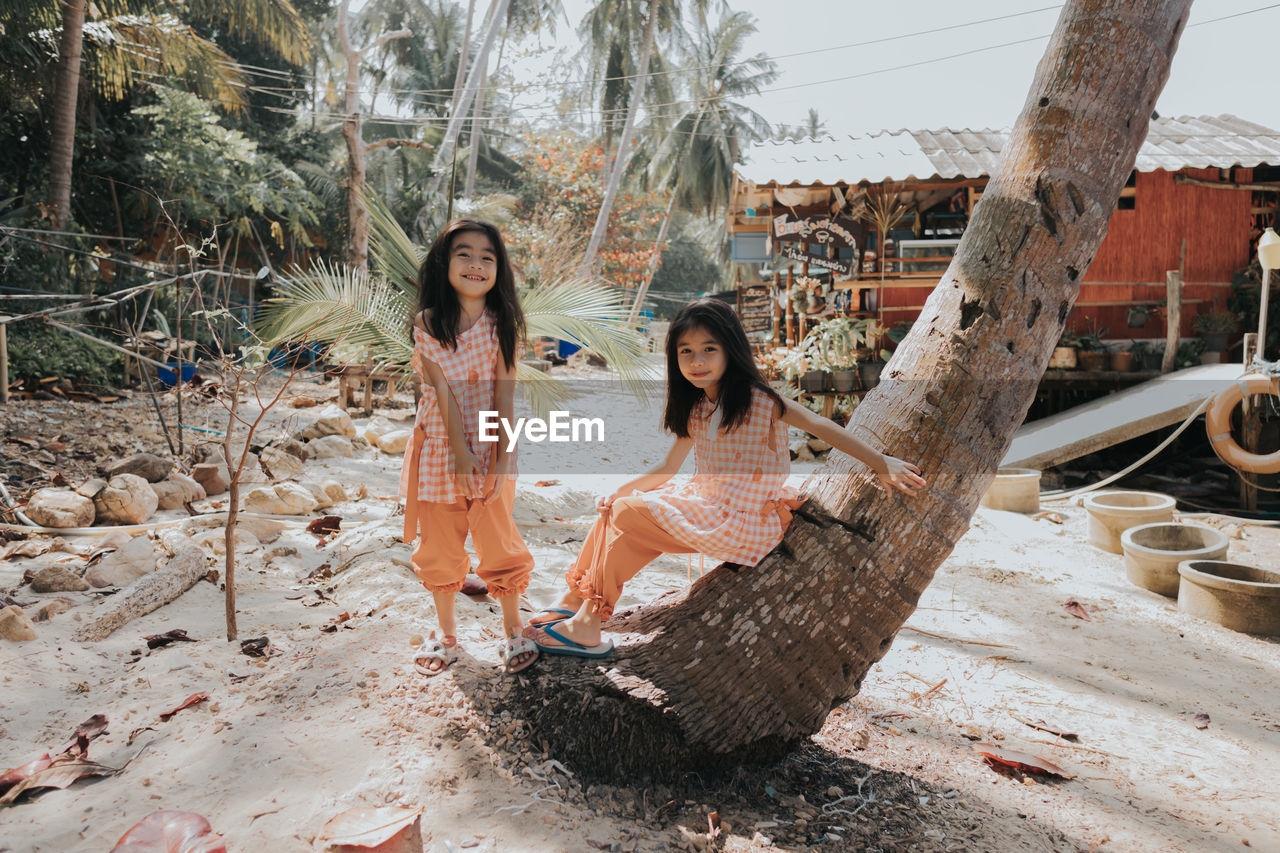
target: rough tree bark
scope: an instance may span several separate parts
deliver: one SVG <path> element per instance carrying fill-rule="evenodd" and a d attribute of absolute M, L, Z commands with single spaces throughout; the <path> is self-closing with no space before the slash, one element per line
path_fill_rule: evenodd
<path fill-rule="evenodd" d="M 60 38 L 59 59 L 55 77 L 54 111 L 50 144 L 50 177 L 48 202 L 54 217 L 54 227 L 60 230 L 65 228 L 70 218 L 71 177 L 83 41 L 82 34 L 86 8 L 85 0 L 63 0 L 63 24 Z"/>
<path fill-rule="evenodd" d="M 919 463 L 932 487 L 916 500 L 877 493 L 866 470 L 842 456 L 810 478 L 807 507 L 797 515 L 779 548 L 755 567 L 720 566 L 695 583 L 686 597 L 671 594 L 638 611 L 619 614 L 608 628 L 632 635 L 603 667 L 544 659 L 539 677 L 520 684 L 507 701 L 529 721 L 531 739 L 587 777 L 669 776 L 719 763 L 771 757 L 820 728 L 831 709 L 854 697 L 871 666 L 885 654 L 935 572 L 960 538 L 1026 411 L 1140 147 L 1190 8 L 1190 0 L 1068 0 L 1035 77 L 1025 105 L 952 263 L 887 369 L 882 384 L 859 406 L 851 428 L 872 444 Z"/>

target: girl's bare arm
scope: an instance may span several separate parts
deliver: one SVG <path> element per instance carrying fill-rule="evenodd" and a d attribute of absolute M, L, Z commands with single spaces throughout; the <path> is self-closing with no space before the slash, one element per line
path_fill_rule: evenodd
<path fill-rule="evenodd" d="M 914 464 L 880 452 L 871 447 L 827 418 L 820 417 L 795 401 L 784 399 L 781 420 L 818 438 L 864 463 L 875 472 L 882 486 L 888 491 L 896 488 L 908 495 L 914 495 L 928 484 Z"/>
<path fill-rule="evenodd" d="M 624 484 L 610 496 L 601 499 L 599 506 L 605 508 L 611 506 L 614 500 L 640 492 L 650 491 L 664 485 L 677 473 L 693 446 L 693 437 L 675 439 L 664 460 L 648 472 Z"/>

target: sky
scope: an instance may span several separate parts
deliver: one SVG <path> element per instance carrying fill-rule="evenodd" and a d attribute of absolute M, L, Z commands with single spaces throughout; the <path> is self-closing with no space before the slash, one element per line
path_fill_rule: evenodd
<path fill-rule="evenodd" d="M 767 90 L 745 102 L 772 124 L 803 124 L 811 107 L 816 109 L 828 133 L 859 134 L 885 129 L 1008 128 L 1016 120 L 1062 5 L 1048 0 L 900 0 L 892 3 L 851 0 L 737 0 L 730 8 L 754 14 L 759 25 L 748 52 L 767 54 L 778 62 L 779 77 Z M 1231 114 L 1280 130 L 1280 92 L 1268 79 L 1275 71 L 1275 47 L 1280 30 L 1280 4 L 1257 0 L 1197 0 L 1175 56 L 1172 73 L 1156 109 L 1165 116 Z M 591 3 L 586 0 L 564 0 L 569 23 L 561 23 L 555 38 L 542 37 L 544 51 L 516 59 L 523 75 L 564 65 L 554 59 L 556 49 L 567 55 L 578 49 L 576 26 Z M 516 101 L 541 111 L 532 96 Z"/>

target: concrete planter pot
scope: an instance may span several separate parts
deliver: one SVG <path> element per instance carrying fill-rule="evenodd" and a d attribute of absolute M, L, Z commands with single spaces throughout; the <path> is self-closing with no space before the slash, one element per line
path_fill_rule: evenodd
<path fill-rule="evenodd" d="M 1073 347 L 1063 346 L 1056 347 L 1052 352 L 1048 367 L 1060 369 L 1074 369 L 1077 365 L 1077 350 Z"/>
<path fill-rule="evenodd" d="M 1224 533 L 1214 528 L 1198 524 L 1162 522 L 1142 525 L 1128 529 L 1121 535 L 1126 575 L 1130 581 L 1136 585 L 1165 596 L 1173 597 L 1178 595 L 1180 581 L 1179 566 L 1183 561 L 1224 560 L 1227 556 L 1229 541 Z"/>
<path fill-rule="evenodd" d="M 800 380 L 800 384 L 801 390 L 808 392 L 818 392 L 825 389 L 826 379 L 826 374 L 820 370 L 808 370 L 801 375 Z"/>
<path fill-rule="evenodd" d="M 1077 357 L 1080 368 L 1087 371 L 1104 371 L 1110 369 L 1110 353 L 1104 350 L 1082 350 L 1078 352 Z"/>
<path fill-rule="evenodd" d="M 857 374 L 855 369 L 837 369 L 832 372 L 832 380 L 833 390 L 840 393 L 849 393 L 855 388 Z"/>
<path fill-rule="evenodd" d="M 1134 368 L 1134 354 L 1129 351 L 1119 351 L 1111 354 L 1111 369 L 1121 372 L 1131 372 Z"/>
<path fill-rule="evenodd" d="M 1039 511 L 1039 499 L 1041 472 L 1034 468 L 999 468 L 996 478 L 981 499 L 981 505 L 993 509 L 1024 513 L 1034 513 Z"/>
<path fill-rule="evenodd" d="M 1178 610 L 1196 617 L 1212 621 L 1232 630 L 1269 636 L 1280 636 L 1280 573 L 1240 564 L 1210 560 L 1187 560 L 1179 564 L 1180 583 L 1178 593 Z"/>
<path fill-rule="evenodd" d="M 1155 492 L 1133 491 L 1112 491 L 1089 494 L 1085 499 L 1084 505 L 1089 515 L 1087 542 L 1106 551 L 1117 554 L 1123 553 L 1120 539 L 1125 530 L 1140 525 L 1158 522 L 1171 522 L 1176 501 L 1170 496 Z"/>

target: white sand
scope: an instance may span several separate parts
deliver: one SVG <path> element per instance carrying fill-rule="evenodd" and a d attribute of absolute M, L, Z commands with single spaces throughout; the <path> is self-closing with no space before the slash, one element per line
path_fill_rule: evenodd
<path fill-rule="evenodd" d="M 90 757 L 111 766 L 132 762 L 118 777 L 83 782 L 0 811 L 0 851 L 106 851 L 126 829 L 155 808 L 184 809 L 203 813 L 236 851 L 308 851 L 325 820 L 352 806 L 392 803 L 425 808 L 426 850 L 579 851 L 590 840 L 644 850 L 676 849 L 677 828 L 593 812 L 563 793 L 570 780 L 542 758 L 529 767 L 493 744 L 492 735 L 523 745 L 512 721 L 477 718 L 456 679 L 500 687 L 497 604 L 460 598 L 460 671 L 427 681 L 412 673 L 410 639 L 433 626 L 432 603 L 408 569 L 408 546 L 398 542 L 397 459 L 364 449 L 355 458 L 306 463 L 309 473 L 368 487 L 369 497 L 324 512 L 344 516 L 343 532 L 322 547 L 295 522 L 278 540 L 241 556 L 239 583 L 240 638 L 268 636 L 280 654 L 264 663 L 223 640 L 222 594 L 204 581 L 173 603 L 128 625 L 103 643 L 82 645 L 69 637 L 92 612 L 88 594 L 74 611 L 37 625 L 38 640 L 22 644 L 0 641 L 0 771 L 61 743 L 77 724 L 96 712 L 108 715 L 111 729 L 90 748 Z M 816 740 L 874 766 L 897 769 L 956 790 L 960 800 L 1020 814 L 1065 833 L 1082 849 L 1191 851 L 1240 848 L 1280 850 L 1280 722 L 1280 644 L 1236 633 L 1181 615 L 1173 602 L 1127 584 L 1118 557 L 1087 546 L 1083 509 L 1059 506 L 1065 525 L 982 509 L 907 625 L 951 640 L 905 630 L 854 701 L 831 719 Z M 668 442 L 652 428 L 658 409 L 613 392 L 590 401 L 629 427 L 606 450 L 567 445 L 524 446 L 516 514 L 538 564 L 529 598 L 533 606 L 551 602 L 591 518 L 596 497 L 662 456 Z M 1036 752 L 1077 775 L 1070 783 L 1028 785 L 994 774 L 971 752 L 973 736 Z M 686 585 L 687 559 L 666 557 L 636 578 L 622 606 Z M 1261 565 L 1280 564 L 1280 530 L 1246 525 L 1232 544 L 1232 558 Z M 0 563 L 0 589 L 16 588 L 25 569 L 75 557 L 52 555 Z M 133 658 L 143 636 L 175 628 L 199 639 Z M 727 849 L 777 849 L 749 826 L 736 826 L 724 841 Z M 337 603 L 320 602 L 302 578 L 324 562 L 341 572 L 321 585 Z M 1053 737 L 1022 725 L 1039 718 L 1080 735 L 1079 744 L 1049 745 Z M 211 700 L 160 723 L 157 716 L 199 690 Z M 1095 621 L 1076 620 L 1061 607 L 1072 596 L 1087 607 Z M 343 612 L 358 614 L 334 634 L 317 630 Z M 1197 712 L 1211 715 L 1207 730 L 1191 724 Z M 906 718 L 870 717 L 883 711 L 903 711 Z M 796 483 L 813 466 L 796 466 Z"/>

